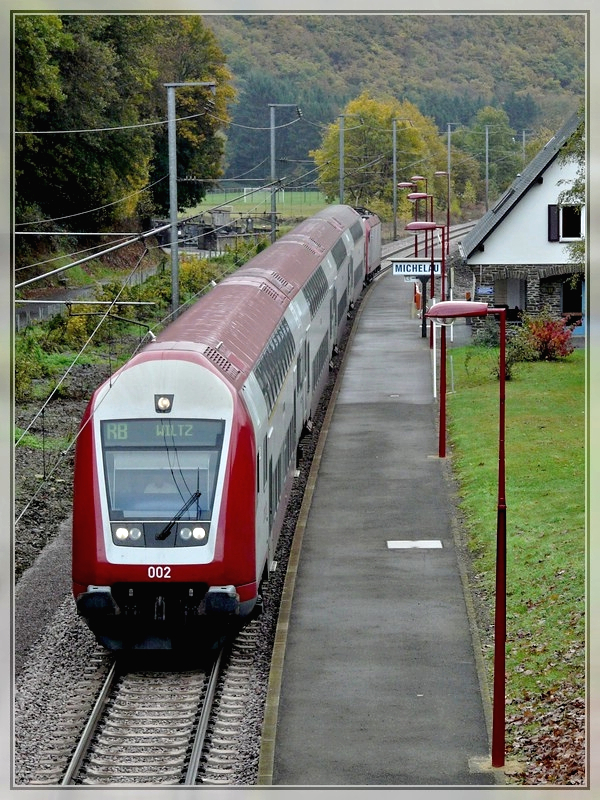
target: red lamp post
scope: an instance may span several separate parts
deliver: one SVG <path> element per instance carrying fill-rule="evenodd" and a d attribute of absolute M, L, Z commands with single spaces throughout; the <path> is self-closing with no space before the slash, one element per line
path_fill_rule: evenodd
<path fill-rule="evenodd" d="M 431 280 L 430 298 L 434 299 L 434 268 L 435 264 L 434 259 L 433 230 L 442 229 L 441 266 L 441 299 L 445 300 L 445 259 L 446 245 L 445 240 L 449 235 L 444 225 L 438 224 L 432 221 L 419 221 L 406 224 L 406 230 L 418 231 L 421 230 L 425 231 L 425 236 L 427 236 L 427 231 L 431 231 L 432 237 L 431 260 L 431 272 L 430 276 Z M 433 321 L 431 325 L 430 347 L 433 347 Z M 432 201 L 432 215 L 433 213 L 433 199 Z"/>
<path fill-rule="evenodd" d="M 506 310 L 502 308 L 490 308 L 484 302 L 461 301 L 443 301 L 436 304 L 425 315 L 432 320 L 438 320 L 442 325 L 442 333 L 445 334 L 445 326 L 457 318 L 483 316 L 490 314 L 498 314 L 500 319 L 499 405 L 498 487 L 496 551 L 496 587 L 495 610 L 494 660 L 492 732 L 491 762 L 493 767 L 503 767 L 505 758 L 505 657 L 506 635 L 506 510 L 505 475 L 505 390 L 506 348 Z M 446 352 L 444 335 L 441 344 L 440 391 L 440 456 L 445 455 L 445 403 L 446 399 L 445 370 Z"/>
<path fill-rule="evenodd" d="M 409 179 L 417 184 L 424 181 L 425 186 L 425 190 L 424 194 L 427 195 L 428 191 L 428 181 L 427 177 L 420 175 L 414 175 Z M 426 215 L 425 219 L 428 221 L 433 221 L 433 198 L 431 201 L 431 220 L 430 220 L 426 210 Z M 427 258 L 427 234 L 425 237 L 425 255 Z M 415 221 L 417 218 L 415 215 Z M 432 240 L 433 238 L 433 232 L 432 234 Z M 427 210 L 427 203 L 426 208 Z"/>
<path fill-rule="evenodd" d="M 425 222 L 433 222 L 433 195 L 431 195 L 426 192 L 412 192 L 406 196 L 410 201 L 415 203 L 415 221 L 418 221 L 417 209 L 419 200 L 425 200 Z M 425 258 L 428 254 L 428 243 L 427 232 L 425 235 Z M 433 248 L 433 232 L 432 234 L 432 250 Z M 427 202 L 429 199 L 429 205 Z"/>

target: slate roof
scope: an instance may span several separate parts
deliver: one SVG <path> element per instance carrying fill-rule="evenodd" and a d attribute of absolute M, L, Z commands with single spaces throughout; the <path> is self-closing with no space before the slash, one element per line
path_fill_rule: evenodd
<path fill-rule="evenodd" d="M 538 182 L 543 173 L 555 159 L 561 149 L 576 129 L 579 122 L 579 115 L 575 112 L 542 149 L 536 155 L 517 177 L 513 183 L 477 223 L 459 244 L 459 249 L 462 257 L 467 260 L 517 204 L 531 186 Z"/>

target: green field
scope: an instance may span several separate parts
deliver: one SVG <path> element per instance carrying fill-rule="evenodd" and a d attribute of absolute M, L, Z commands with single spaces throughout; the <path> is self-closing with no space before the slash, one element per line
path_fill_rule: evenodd
<path fill-rule="evenodd" d="M 229 207 L 234 215 L 245 214 L 252 215 L 263 214 L 268 215 L 271 211 L 271 193 L 267 190 L 262 189 L 257 192 L 252 186 L 218 192 L 210 192 L 200 204 L 187 212 L 185 216 L 222 207 Z M 309 217 L 327 205 L 324 195 L 318 191 L 308 190 L 282 189 L 276 194 L 276 213 L 284 217 Z"/>

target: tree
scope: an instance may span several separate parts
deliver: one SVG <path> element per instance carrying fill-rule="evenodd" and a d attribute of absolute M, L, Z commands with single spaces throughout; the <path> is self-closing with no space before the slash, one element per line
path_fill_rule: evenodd
<path fill-rule="evenodd" d="M 267 183 L 270 177 L 270 117 L 269 104 L 290 103 L 301 108 L 303 118 L 299 119 L 294 108 L 280 109 L 275 112 L 276 173 L 279 178 L 290 178 L 303 176 L 310 172 L 312 163 L 307 163 L 309 150 L 319 146 L 322 125 L 311 121 L 333 119 L 340 109 L 341 101 L 334 93 L 308 80 L 300 86 L 291 86 L 289 80 L 265 70 L 250 67 L 237 76 L 238 84 L 238 103 L 233 113 L 233 123 L 227 141 L 227 175 L 243 184 L 257 186 L 261 182 Z M 313 180 L 310 174 L 301 179 L 304 184 Z"/>
<path fill-rule="evenodd" d="M 27 122 L 27 127 L 45 131 L 62 131 L 32 138 L 45 146 L 32 148 L 31 136 L 23 136 L 25 144 L 21 153 L 17 154 L 16 211 L 33 203 L 40 208 L 43 216 L 62 219 L 63 227 L 71 227 L 65 217 L 74 217 L 73 226 L 93 229 L 129 215 L 135 210 L 135 200 L 118 206 L 112 204 L 142 188 L 148 182 L 148 162 L 152 155 L 152 132 L 148 129 L 133 127 L 139 120 L 139 109 L 142 93 L 139 75 L 134 75 L 132 69 L 144 35 L 152 32 L 149 18 L 74 14 L 60 16 L 56 21 L 64 36 L 54 54 L 59 92 L 55 91 Z M 15 62 L 31 57 L 30 42 L 21 40 Z M 30 18 L 17 18 L 16 26 L 28 30 Z M 15 75 L 20 92 L 24 89 L 25 75 Z M 91 210 L 89 216 L 80 217 L 81 211 Z M 133 40 L 137 31 L 138 41 Z"/>
<path fill-rule="evenodd" d="M 406 179 L 418 171 L 425 176 L 429 176 L 445 162 L 445 151 L 438 132 L 432 120 L 423 116 L 413 104 L 405 100 L 401 102 L 395 99 L 377 100 L 371 97 L 368 92 L 363 92 L 360 96 L 349 102 L 344 109 L 344 186 L 345 198 L 354 205 L 369 207 L 386 217 L 391 217 L 393 190 L 393 120 L 396 119 L 396 175 L 398 180 Z M 309 153 L 315 160 L 319 175 L 318 182 L 330 203 L 339 197 L 340 139 L 340 121 L 328 125 L 324 134 L 321 147 Z"/>
<path fill-rule="evenodd" d="M 222 176 L 225 144 L 223 130 L 229 123 L 228 105 L 235 98 L 235 92 L 230 83 L 231 75 L 226 65 L 226 61 L 213 33 L 204 26 L 200 16 L 163 16 L 158 64 L 159 74 L 155 86 L 156 105 L 164 117 L 166 108 L 166 92 L 163 83 L 178 82 L 213 82 L 217 85 L 215 95 L 206 87 L 177 88 L 176 93 L 177 118 L 189 117 L 177 122 L 177 171 L 180 182 L 178 189 L 178 207 L 182 210 L 198 203 L 205 195 L 212 182 Z M 152 164 L 151 181 L 158 181 L 152 193 L 156 210 L 165 214 L 169 207 L 168 184 L 161 180 L 168 172 L 168 132 L 165 126 L 155 134 L 155 157 Z M 183 181 L 187 176 L 194 180 Z"/>
<path fill-rule="evenodd" d="M 518 93 L 513 90 L 504 101 L 503 106 L 509 118 L 510 124 L 515 130 L 520 131 L 527 130 L 535 119 L 539 113 L 539 108 L 533 97 L 528 93 Z"/>
<path fill-rule="evenodd" d="M 34 175 L 37 167 L 42 136 L 22 133 L 36 128 L 35 120 L 48 111 L 51 103 L 62 103 L 66 98 L 61 84 L 58 54 L 62 51 L 73 50 L 72 38 L 64 32 L 59 15 L 17 15 L 15 19 L 14 40 L 15 52 L 19 56 L 15 59 L 14 80 L 15 94 L 14 99 L 15 129 L 18 133 L 15 138 L 15 176 L 18 181 L 28 175 Z M 27 207 L 36 204 L 35 190 L 36 182 L 22 181 L 23 191 L 16 193 L 16 209 L 18 217 L 26 214 Z"/>
<path fill-rule="evenodd" d="M 521 149 L 514 130 L 510 126 L 508 116 L 505 111 L 487 106 L 479 111 L 468 128 L 460 128 L 453 135 L 455 145 L 472 156 L 479 163 L 480 176 L 477 189 L 478 198 L 493 201 L 511 184 L 521 168 Z M 486 155 L 487 157 L 487 184 L 486 181 Z"/>
<path fill-rule="evenodd" d="M 50 134 L 24 133 L 17 135 L 15 204 L 18 222 L 43 217 L 55 219 L 66 229 L 92 230 L 117 224 L 140 211 L 163 211 L 168 207 L 166 97 L 165 82 L 212 80 L 218 86 L 214 98 L 207 90 L 182 92 L 178 108 L 181 117 L 191 117 L 178 124 L 178 159 L 180 176 L 192 174 L 213 180 L 221 174 L 224 140 L 220 130 L 228 123 L 227 106 L 234 94 L 222 52 L 198 15 L 187 16 L 66 14 L 62 15 L 19 15 L 15 17 L 15 100 L 17 131 L 57 131 Z M 183 206 L 204 196 L 206 183 L 184 184 L 179 194 Z M 152 181 L 159 181 L 151 192 L 143 191 Z"/>

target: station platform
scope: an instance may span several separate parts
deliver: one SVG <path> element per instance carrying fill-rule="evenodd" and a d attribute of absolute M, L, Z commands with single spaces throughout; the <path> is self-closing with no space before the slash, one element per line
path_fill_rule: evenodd
<path fill-rule="evenodd" d="M 265 718 L 258 785 L 297 786 L 470 786 L 503 783 L 503 776 L 489 766 L 489 705 L 470 604 L 458 551 L 448 463 L 438 457 L 437 402 L 433 397 L 432 356 L 428 338 L 422 337 L 421 321 L 411 315 L 413 285 L 388 273 L 373 284 L 361 304 L 313 464 L 314 478 L 298 522 L 279 621 Z M 467 340 L 471 330 L 457 323 L 456 336 Z"/>

